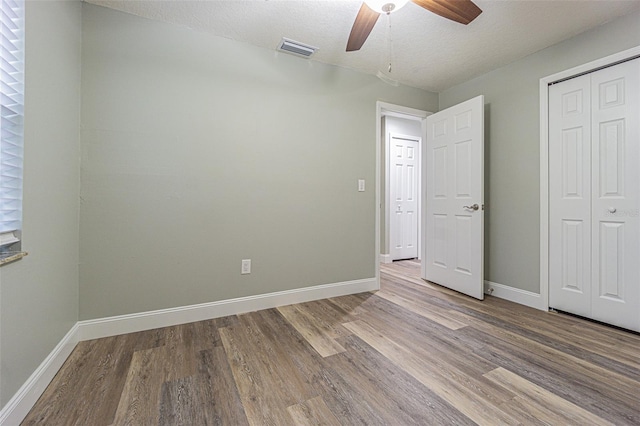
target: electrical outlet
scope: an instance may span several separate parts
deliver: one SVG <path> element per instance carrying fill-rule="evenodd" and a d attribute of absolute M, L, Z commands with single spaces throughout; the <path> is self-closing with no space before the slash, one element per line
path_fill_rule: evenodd
<path fill-rule="evenodd" d="M 251 259 L 243 259 L 241 262 L 241 274 L 250 274 L 251 272 Z"/>

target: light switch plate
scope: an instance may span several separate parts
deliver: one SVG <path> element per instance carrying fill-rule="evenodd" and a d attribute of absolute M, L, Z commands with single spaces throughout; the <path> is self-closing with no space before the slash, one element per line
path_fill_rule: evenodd
<path fill-rule="evenodd" d="M 241 274 L 250 274 L 251 272 L 251 259 L 243 259 L 241 263 Z"/>
<path fill-rule="evenodd" d="M 359 179 L 358 182 L 358 191 L 360 192 L 364 192 L 365 190 L 365 180 L 363 179 Z"/>

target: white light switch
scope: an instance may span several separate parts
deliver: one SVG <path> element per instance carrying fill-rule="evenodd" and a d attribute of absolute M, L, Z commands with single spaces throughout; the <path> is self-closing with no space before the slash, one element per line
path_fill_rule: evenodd
<path fill-rule="evenodd" d="M 365 190 L 365 180 L 363 179 L 359 179 L 358 182 L 358 191 L 360 192 L 364 192 Z"/>

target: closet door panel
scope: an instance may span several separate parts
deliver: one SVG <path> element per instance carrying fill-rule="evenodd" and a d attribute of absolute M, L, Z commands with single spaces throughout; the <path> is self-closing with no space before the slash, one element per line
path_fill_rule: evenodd
<path fill-rule="evenodd" d="M 591 170 L 592 180 L 592 276 L 592 292 L 591 296 L 592 318 L 629 329 L 640 330 L 640 138 L 640 110 L 639 105 L 640 83 L 640 58 L 591 73 L 592 158 Z"/>
<path fill-rule="evenodd" d="M 549 190 L 550 202 L 549 235 L 550 277 L 549 301 L 552 308 L 586 316 L 590 316 L 591 256 L 590 246 L 591 236 L 591 128 L 590 112 L 591 104 L 591 92 L 590 77 L 586 75 L 553 85 L 549 89 L 549 171 Z"/>

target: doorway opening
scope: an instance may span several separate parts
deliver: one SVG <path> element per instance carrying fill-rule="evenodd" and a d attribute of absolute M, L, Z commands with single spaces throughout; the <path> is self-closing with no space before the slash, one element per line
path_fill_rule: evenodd
<path fill-rule="evenodd" d="M 484 96 L 477 97 L 453 106 L 434 114 L 390 104 L 377 103 L 377 136 L 376 199 L 379 208 L 376 215 L 376 252 L 380 257 L 380 262 L 376 262 L 376 277 L 379 284 L 381 263 L 392 262 L 391 245 L 395 241 L 391 235 L 393 230 L 392 221 L 403 214 L 405 197 L 394 198 L 391 184 L 394 172 L 403 176 L 411 175 L 407 171 L 409 166 L 414 166 L 417 177 L 415 205 L 409 206 L 417 212 L 417 252 L 414 256 L 419 258 L 422 278 L 479 299 L 483 299 L 483 243 L 484 203 L 483 184 L 484 166 L 483 162 L 484 140 Z M 406 131 L 397 132 L 389 131 L 388 125 L 393 117 L 420 122 L 420 137 L 407 137 Z M 408 162 L 405 154 L 412 150 L 421 159 L 416 162 Z M 401 254 L 398 260 L 412 256 Z M 401 229 L 411 229 L 411 225 Z"/>
<path fill-rule="evenodd" d="M 377 242 L 380 263 L 390 263 L 394 260 L 409 259 L 421 259 L 421 253 L 422 165 L 422 146 L 426 136 L 426 117 L 432 113 L 425 111 L 378 101 L 376 130 L 378 151 L 377 161 L 378 177 L 378 222 L 376 227 L 378 235 Z"/>

